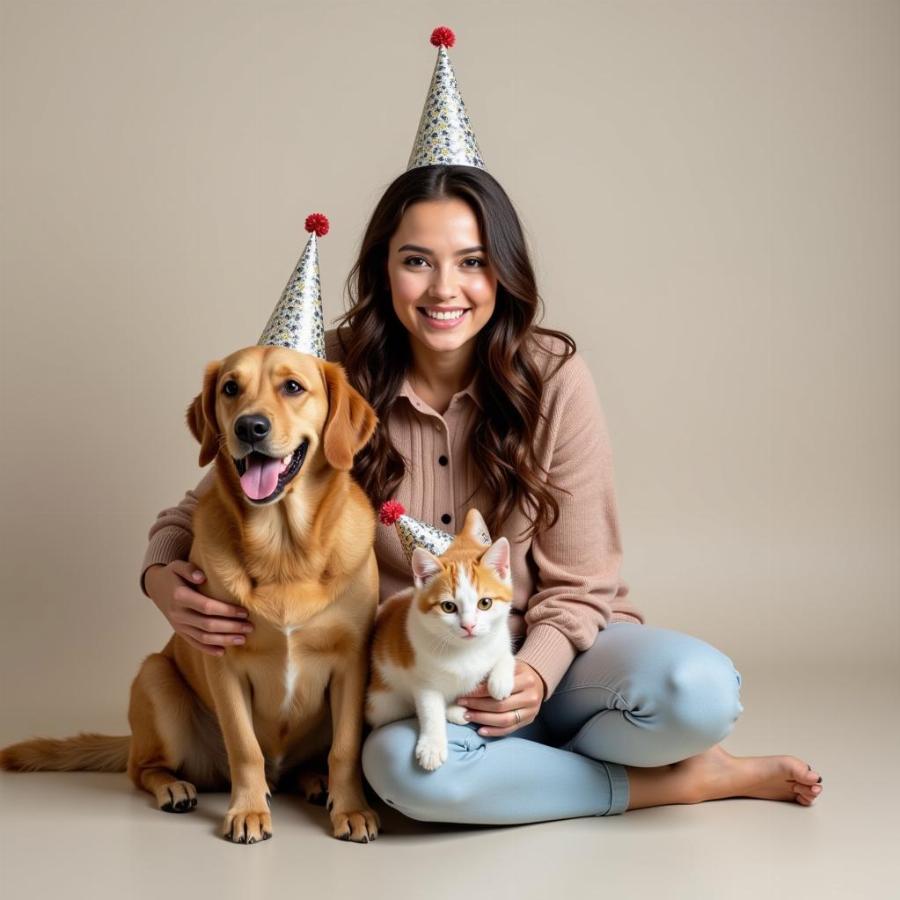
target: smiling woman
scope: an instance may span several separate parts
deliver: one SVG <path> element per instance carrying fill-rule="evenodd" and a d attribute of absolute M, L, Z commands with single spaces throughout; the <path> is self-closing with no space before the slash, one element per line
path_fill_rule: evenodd
<path fill-rule="evenodd" d="M 470 508 L 483 509 L 492 538 L 508 538 L 513 591 L 508 625 L 516 650 L 513 691 L 501 701 L 479 688 L 456 701 L 465 715 L 447 726 L 446 763 L 428 773 L 415 766 L 416 725 L 409 719 L 383 724 L 370 734 L 363 749 L 363 768 L 372 787 L 386 801 L 412 818 L 479 824 L 509 824 L 588 815 L 608 815 L 647 806 L 742 795 L 811 805 L 821 790 L 818 773 L 794 756 L 733 758 L 718 745 L 741 714 L 739 673 L 726 655 L 695 637 L 645 625 L 620 575 L 622 557 L 608 433 L 590 372 L 568 336 L 537 325 L 541 305 L 521 225 L 507 194 L 491 175 L 471 165 L 425 165 L 408 170 L 390 185 L 374 211 L 349 281 L 350 308 L 326 342 L 327 358 L 343 363 L 350 383 L 373 406 L 381 425 L 352 461 L 355 478 L 375 504 L 395 496 L 417 521 L 457 529 Z M 190 543 L 191 513 L 207 482 L 176 509 L 164 511 L 152 531 L 145 566 L 167 566 L 147 588 L 164 609 L 177 568 Z M 381 600 L 408 586 L 412 576 L 398 536 L 381 528 L 375 542 Z"/>
<path fill-rule="evenodd" d="M 365 234 L 358 260 L 348 279 L 348 293 L 353 302 L 339 329 L 342 361 L 353 384 L 386 422 L 405 379 L 419 398 L 440 415 L 446 412 L 454 396 L 471 387 L 484 414 L 473 423 L 473 461 L 487 490 L 486 520 L 493 531 L 523 504 L 534 511 L 525 531 L 551 526 L 558 516 L 559 500 L 539 464 L 534 447 L 540 420 L 544 384 L 575 352 L 575 343 L 568 335 L 538 326 L 541 302 L 519 218 L 503 187 L 487 171 L 470 166 L 442 165 L 413 168 L 392 182 L 376 207 Z M 384 429 L 380 429 L 358 458 L 354 474 L 377 504 L 392 497 L 403 478 L 404 464 Z"/>

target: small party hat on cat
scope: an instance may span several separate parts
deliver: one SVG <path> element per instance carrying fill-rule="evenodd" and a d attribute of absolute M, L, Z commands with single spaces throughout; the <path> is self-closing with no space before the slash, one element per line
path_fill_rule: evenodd
<path fill-rule="evenodd" d="M 413 147 L 406 170 L 432 165 L 466 165 L 485 169 L 447 51 L 455 42 L 455 35 L 450 28 L 441 26 L 433 30 L 430 40 L 438 49 L 438 56 Z"/>
<path fill-rule="evenodd" d="M 413 552 L 416 547 L 423 548 L 438 557 L 445 553 L 455 539 L 455 536 L 420 521 L 406 514 L 405 509 L 401 503 L 395 500 L 388 500 L 380 506 L 379 519 L 383 525 L 395 525 L 402 547 L 407 558 L 411 564 Z M 491 544 L 491 539 L 483 523 L 476 538 L 486 546 Z"/>
<path fill-rule="evenodd" d="M 305 248 L 258 342 L 259 345 L 280 346 L 325 359 L 325 332 L 320 280 L 317 238 L 326 235 L 330 227 L 327 217 L 320 213 L 312 213 L 306 218 L 305 227 L 310 234 Z"/>

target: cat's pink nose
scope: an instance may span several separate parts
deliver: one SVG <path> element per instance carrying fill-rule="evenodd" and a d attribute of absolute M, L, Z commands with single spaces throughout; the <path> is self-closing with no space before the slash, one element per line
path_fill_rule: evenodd
<path fill-rule="evenodd" d="M 475 624 L 462 624 L 463 629 L 466 631 L 469 636 L 473 636 L 474 632 Z"/>

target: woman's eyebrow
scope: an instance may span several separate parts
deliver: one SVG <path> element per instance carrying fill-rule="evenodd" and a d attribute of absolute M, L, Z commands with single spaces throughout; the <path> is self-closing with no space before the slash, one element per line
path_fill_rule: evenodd
<path fill-rule="evenodd" d="M 399 248 L 397 252 L 413 251 L 428 255 L 433 255 L 433 251 L 429 249 L 418 245 L 409 244 L 405 244 Z M 483 252 L 485 248 L 481 245 L 456 251 L 455 255 L 459 256 L 479 252 Z"/>

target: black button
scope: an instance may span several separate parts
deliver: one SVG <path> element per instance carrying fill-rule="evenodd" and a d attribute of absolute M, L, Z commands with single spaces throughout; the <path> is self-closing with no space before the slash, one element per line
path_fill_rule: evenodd
<path fill-rule="evenodd" d="M 438 460 L 439 464 L 442 466 L 447 466 L 448 462 L 448 460 L 447 456 L 443 455 L 441 455 Z"/>
<path fill-rule="evenodd" d="M 451 523 L 451 515 L 449 514 L 442 514 L 441 519 L 442 523 L 447 524 Z"/>

